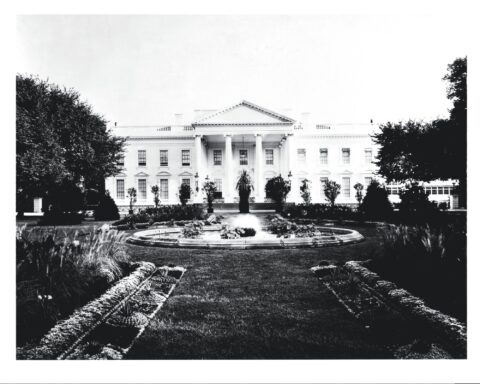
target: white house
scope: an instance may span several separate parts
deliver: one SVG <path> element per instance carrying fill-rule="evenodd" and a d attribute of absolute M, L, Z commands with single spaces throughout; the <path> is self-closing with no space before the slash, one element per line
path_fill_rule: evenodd
<path fill-rule="evenodd" d="M 106 186 L 119 207 L 124 209 L 128 206 L 127 189 L 133 187 L 137 190 L 137 206 L 153 205 L 152 186 L 159 185 L 161 204 L 178 204 L 178 189 L 181 183 L 189 183 L 193 190 L 192 202 L 202 202 L 204 197 L 200 188 L 206 179 L 215 181 L 219 192 L 217 198 L 226 203 L 236 202 L 239 197 L 235 187 L 238 176 L 243 169 L 247 170 L 254 181 L 254 191 L 252 196 L 256 202 L 268 201 L 264 188 L 267 180 L 278 175 L 291 178 L 292 190 L 286 201 L 301 202 L 300 183 L 305 178 L 311 181 L 312 202 L 325 202 L 321 186 L 326 179 L 336 180 L 341 186 L 341 192 L 337 200 L 339 204 L 356 204 L 354 185 L 358 182 L 366 187 L 375 176 L 376 167 L 373 163 L 377 150 L 370 136 L 377 127 L 373 123 L 363 124 L 311 124 L 306 113 L 295 119 L 259 106 L 247 101 L 243 101 L 228 108 L 216 111 L 196 111 L 196 116 L 191 124 L 182 124 L 151 126 L 112 126 L 113 134 L 128 138 L 122 173 L 106 179 Z M 452 183 L 438 182 L 427 185 L 435 190 L 435 200 L 447 200 L 451 191 Z M 389 190 L 394 201 L 398 192 L 398 186 L 391 186 Z"/>

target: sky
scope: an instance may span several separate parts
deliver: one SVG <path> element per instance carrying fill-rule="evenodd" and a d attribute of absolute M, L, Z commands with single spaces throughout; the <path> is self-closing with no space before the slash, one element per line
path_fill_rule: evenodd
<path fill-rule="evenodd" d="M 403 15 L 287 16 L 81 16 L 41 15 L 17 17 L 17 73 L 33 74 L 64 87 L 76 89 L 96 112 L 121 125 L 172 124 L 176 113 L 184 113 L 187 120 L 193 109 L 221 109 L 245 100 L 278 112 L 291 109 L 291 114 L 311 112 L 311 121 L 318 123 L 366 123 L 373 119 L 376 123 L 414 119 L 426 120 L 447 116 L 451 104 L 446 97 L 446 84 L 442 79 L 451 61 L 468 53 L 461 19 L 446 20 L 439 16 Z"/>

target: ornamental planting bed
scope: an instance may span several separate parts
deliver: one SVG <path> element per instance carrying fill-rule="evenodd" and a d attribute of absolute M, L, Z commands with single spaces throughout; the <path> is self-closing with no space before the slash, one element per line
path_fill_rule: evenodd
<path fill-rule="evenodd" d="M 164 266 L 157 268 L 153 263 L 139 262 L 134 272 L 119 281 L 98 298 L 76 311 L 68 319 L 61 321 L 44 336 L 37 345 L 33 346 L 17 348 L 17 359 L 122 359 L 128 352 L 135 341 L 144 331 L 150 321 L 160 309 L 171 293 L 185 272 L 185 268 Z"/>
<path fill-rule="evenodd" d="M 379 276 L 368 269 L 365 262 L 350 261 L 341 266 L 337 266 L 327 263 L 311 268 L 322 284 L 331 292 L 350 314 L 360 321 L 372 333 L 372 337 L 387 340 L 391 346 L 394 356 L 401 358 L 466 358 L 466 326 L 456 319 L 430 308 L 419 298 L 412 295 L 404 289 L 399 289 L 393 282 L 382 280 Z"/>

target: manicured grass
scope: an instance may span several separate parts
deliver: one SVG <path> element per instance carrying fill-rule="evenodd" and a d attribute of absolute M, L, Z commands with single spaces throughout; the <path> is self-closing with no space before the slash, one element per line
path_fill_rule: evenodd
<path fill-rule="evenodd" d="M 134 359 L 253 359 L 312 358 L 392 358 L 388 343 L 383 339 L 378 339 L 353 318 L 317 280 L 309 269 L 321 260 L 334 260 L 340 262 L 368 258 L 378 245 L 378 235 L 375 228 L 357 228 L 367 239 L 362 243 L 339 247 L 312 249 L 258 250 L 208 250 L 166 249 L 151 247 L 129 246 L 130 255 L 135 259 L 154 262 L 158 265 L 172 264 L 186 267 L 187 271 L 176 290 L 142 336 L 136 343 L 127 358 Z"/>

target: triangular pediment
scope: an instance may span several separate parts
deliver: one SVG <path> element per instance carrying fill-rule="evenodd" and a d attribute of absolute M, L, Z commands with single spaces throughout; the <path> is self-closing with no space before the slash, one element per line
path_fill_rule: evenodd
<path fill-rule="evenodd" d="M 150 176 L 146 173 L 142 171 L 143 172 L 140 172 L 134 175 L 136 177 L 146 177 Z"/>
<path fill-rule="evenodd" d="M 251 103 L 246 101 L 243 101 L 233 106 L 225 109 L 208 115 L 193 123 L 193 125 L 289 125 L 294 123 L 294 120 L 290 118 Z"/>

